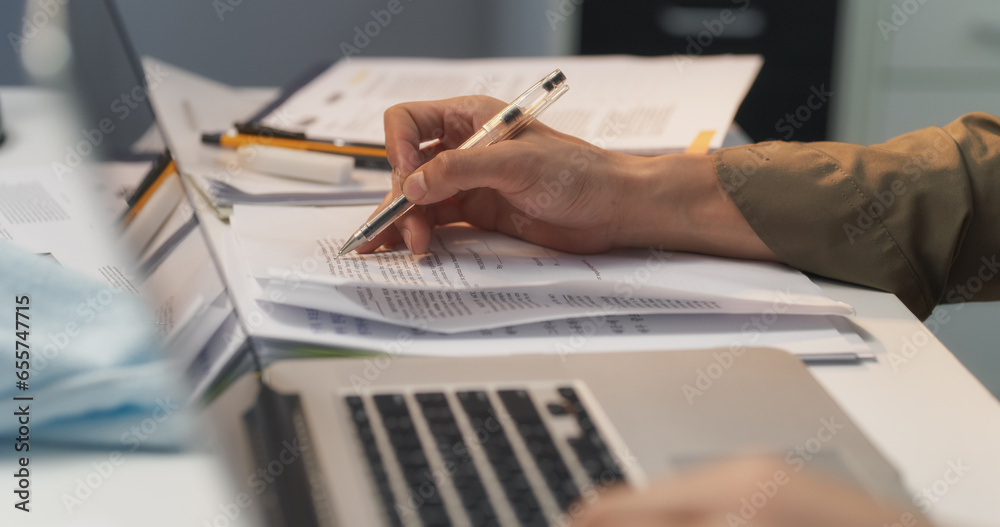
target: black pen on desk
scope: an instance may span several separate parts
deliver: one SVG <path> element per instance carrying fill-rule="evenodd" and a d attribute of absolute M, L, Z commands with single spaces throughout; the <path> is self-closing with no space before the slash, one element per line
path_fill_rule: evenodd
<path fill-rule="evenodd" d="M 262 145 L 299 150 L 305 150 L 352 156 L 355 160 L 355 166 L 359 168 L 367 168 L 381 170 L 391 170 L 386 155 L 384 145 L 340 145 L 332 141 L 303 139 L 298 137 L 289 137 L 287 131 L 284 136 L 272 133 L 246 134 L 235 131 L 226 133 L 202 134 L 202 142 L 235 149 L 242 146 L 255 145 Z"/>
<path fill-rule="evenodd" d="M 337 146 L 369 148 L 378 149 L 385 149 L 385 144 L 380 144 L 357 142 L 339 138 L 325 140 L 310 138 L 305 133 L 299 132 L 294 132 L 255 123 L 244 123 L 237 122 L 233 125 L 237 133 L 248 135 L 271 136 L 276 137 L 306 141 L 330 143 Z"/>
<path fill-rule="evenodd" d="M 155 160 L 138 186 L 127 200 L 127 209 L 118 220 L 121 225 L 127 225 L 139 212 L 169 176 L 176 172 L 176 166 L 173 161 L 171 153 L 167 150 Z"/>

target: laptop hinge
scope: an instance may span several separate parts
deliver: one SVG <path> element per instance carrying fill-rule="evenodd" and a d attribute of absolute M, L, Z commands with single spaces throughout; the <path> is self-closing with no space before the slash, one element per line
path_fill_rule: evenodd
<path fill-rule="evenodd" d="M 283 527 L 327 527 L 332 525 L 331 511 L 317 466 L 311 442 L 302 412 L 299 396 L 281 394 L 273 390 L 262 382 L 256 404 L 247 411 L 243 417 L 253 451 L 255 472 L 261 476 L 261 484 L 267 485 L 257 496 L 271 525 Z"/>

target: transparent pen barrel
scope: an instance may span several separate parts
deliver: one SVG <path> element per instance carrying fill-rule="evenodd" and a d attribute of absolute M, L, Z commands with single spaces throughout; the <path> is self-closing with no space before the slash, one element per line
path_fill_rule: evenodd
<path fill-rule="evenodd" d="M 404 214 L 412 208 L 414 204 L 410 202 L 401 194 L 373 219 L 362 227 L 361 231 L 364 237 L 369 240 L 381 233 L 386 228 L 393 223 L 394 219 Z"/>

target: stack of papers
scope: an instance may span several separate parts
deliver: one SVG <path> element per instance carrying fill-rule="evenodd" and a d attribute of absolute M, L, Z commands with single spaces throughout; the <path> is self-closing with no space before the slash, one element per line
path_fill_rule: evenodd
<path fill-rule="evenodd" d="M 481 59 L 469 60 L 427 59 L 359 58 L 341 61 L 307 84 L 262 120 L 268 126 L 305 134 L 310 138 L 378 143 L 384 142 L 383 111 L 395 104 L 410 101 L 440 99 L 464 95 L 488 95 L 508 103 L 545 75 L 558 68 L 565 72 L 570 91 L 539 120 L 561 131 L 620 152 L 651 155 L 684 151 L 699 141 L 712 150 L 720 147 L 738 109 L 763 63 L 757 55 L 721 55 L 680 62 L 673 57 L 595 56 Z"/>
<path fill-rule="evenodd" d="M 653 250 L 621 250 L 602 254 L 576 255 L 545 248 L 498 233 L 457 224 L 434 229 L 428 254 L 416 255 L 405 249 L 364 255 L 352 254 L 336 259 L 338 250 L 371 214 L 371 207 L 238 207 L 231 223 L 253 277 L 262 284 L 264 298 L 282 298 L 282 303 L 357 316 L 395 324 L 446 333 L 495 328 L 510 325 L 583 316 L 630 314 L 760 313 L 780 305 L 787 314 L 852 314 L 850 306 L 832 300 L 802 274 L 784 266 Z"/>
<path fill-rule="evenodd" d="M 246 280 L 235 303 L 242 315 L 255 320 L 251 332 L 258 337 L 291 339 L 323 345 L 384 351 L 405 336 L 406 352 L 419 354 L 506 353 L 513 351 L 581 351 L 607 349 L 656 349 L 740 343 L 795 346 L 795 351 L 820 354 L 855 352 L 865 348 L 827 315 L 851 315 L 852 307 L 829 298 L 801 273 L 780 265 L 660 251 L 625 250 L 593 255 L 572 255 L 462 224 L 435 229 L 429 254 L 415 256 L 406 249 L 334 258 L 340 246 L 371 213 L 371 207 L 258 207 L 237 205 L 232 220 L 232 247 L 226 251 L 232 277 Z"/>
<path fill-rule="evenodd" d="M 555 353 L 753 346 L 775 346 L 817 361 L 871 357 L 871 350 L 842 317 L 852 309 L 827 297 L 804 276 L 783 266 L 656 251 L 628 251 L 586 256 L 561 253 L 465 226 L 436 229 L 432 255 L 412 256 L 406 249 L 335 260 L 332 255 L 375 206 L 301 207 L 277 206 L 267 198 L 226 200 L 233 190 L 210 184 L 213 179 L 250 195 L 296 194 L 295 204 L 314 204 L 306 194 L 330 192 L 311 184 L 229 169 L 232 153 L 200 143 L 200 133 L 243 120 L 264 102 L 259 95 L 235 89 L 147 59 L 168 75 L 151 95 L 180 171 L 232 220 L 224 239 L 221 249 L 229 291 L 243 326 L 255 338 L 297 343 L 287 350 L 317 345 L 325 355 L 366 351 L 422 355 L 472 355 L 529 352 Z M 761 65 L 759 57 L 700 57 L 679 71 L 671 58 L 585 57 L 464 61 L 409 59 L 356 59 L 335 65 L 271 110 L 260 123 L 315 138 L 382 143 L 382 112 L 396 102 L 480 93 L 508 101 L 555 67 L 564 70 L 573 89 L 543 116 L 543 122 L 610 149 L 645 154 L 683 151 L 696 142 L 709 149 L 720 147 L 739 104 Z M 218 331 L 211 339 L 237 343 L 238 324 L 231 319 L 232 332 Z M 198 361 L 221 362 L 232 350 L 215 359 L 199 356 Z M 384 178 L 361 187 L 371 189 L 388 181 Z"/>
<path fill-rule="evenodd" d="M 257 92 L 237 89 L 154 59 L 144 58 L 144 68 L 158 72 L 160 83 L 150 93 L 151 102 L 182 176 L 198 190 L 221 218 L 227 218 L 235 203 L 275 203 L 288 205 L 357 204 L 377 204 L 391 187 L 388 171 L 356 168 L 348 181 L 327 184 L 280 178 L 242 167 L 235 151 L 203 144 L 200 137 L 203 132 L 225 130 L 263 105 L 266 100 Z"/>

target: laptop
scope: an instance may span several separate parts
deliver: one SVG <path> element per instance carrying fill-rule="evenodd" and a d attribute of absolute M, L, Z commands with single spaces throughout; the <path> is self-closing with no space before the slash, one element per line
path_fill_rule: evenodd
<path fill-rule="evenodd" d="M 271 525 L 504 526 L 563 525 L 605 489 L 617 485 L 641 487 L 649 481 L 696 465 L 742 454 L 774 455 L 790 475 L 803 469 L 824 472 L 889 499 L 906 500 L 897 474 L 816 382 L 799 359 L 778 349 L 749 349 L 737 357 L 729 350 L 598 353 L 467 358 L 408 358 L 389 356 L 347 359 L 301 359 L 278 362 L 229 386 L 208 408 L 207 415 L 220 430 L 249 506 L 268 516 Z"/>

